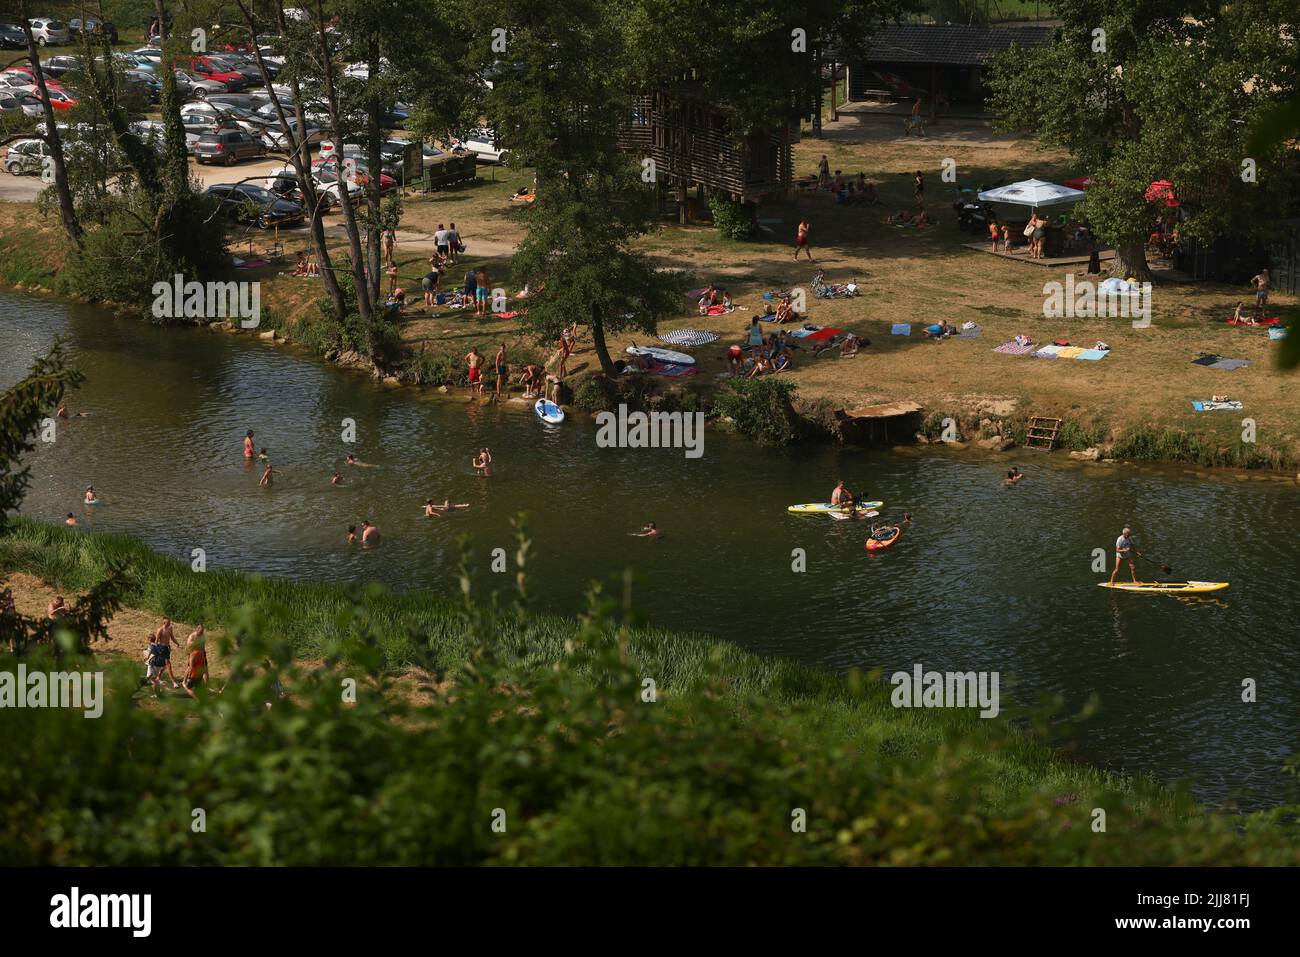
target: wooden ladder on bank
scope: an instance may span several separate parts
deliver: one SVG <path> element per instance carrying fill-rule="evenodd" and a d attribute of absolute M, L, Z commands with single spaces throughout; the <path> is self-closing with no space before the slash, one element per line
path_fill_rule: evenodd
<path fill-rule="evenodd" d="M 1031 416 L 1029 422 L 1026 441 L 1024 448 L 1033 450 L 1052 451 L 1061 425 L 1062 419 L 1040 416 Z"/>

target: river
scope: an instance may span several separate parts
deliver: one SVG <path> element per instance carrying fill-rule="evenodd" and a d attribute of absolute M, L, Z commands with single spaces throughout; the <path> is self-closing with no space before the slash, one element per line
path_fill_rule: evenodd
<path fill-rule="evenodd" d="M 658 627 L 705 632 L 766 655 L 781 655 L 837 669 L 998 671 L 1005 707 L 1057 692 L 1077 708 L 1095 691 L 1103 707 L 1075 739 L 1074 755 L 1105 767 L 1151 773 L 1166 782 L 1186 782 L 1209 804 L 1274 805 L 1287 794 L 1282 763 L 1300 748 L 1300 538 L 1295 484 L 1196 478 L 1181 469 L 1077 466 L 1024 452 L 1014 460 L 1029 476 L 1014 490 L 999 485 L 1005 460 L 925 450 L 769 449 L 711 430 L 698 460 L 672 449 L 601 449 L 592 419 L 574 416 L 558 427 L 545 426 L 527 409 L 473 405 L 383 387 L 282 347 L 212 332 L 158 328 L 87 306 L 0 292 L 0 389 L 20 379 L 32 358 L 62 335 L 87 379 L 68 404 L 93 415 L 61 424 L 57 440 L 31 455 L 32 485 L 23 514 L 57 523 L 71 510 L 85 528 L 129 533 L 178 558 L 203 547 L 210 565 L 328 581 L 377 580 L 394 587 L 454 593 L 458 535 L 470 534 L 485 572 L 492 547 L 512 549 L 511 516 L 527 510 L 534 545 L 533 586 L 543 609 L 572 614 L 591 581 L 636 569 L 635 601 Z M 1132 521 L 1141 544 L 1180 577 L 1232 581 L 1232 588 L 1201 600 L 1113 593 L 1094 586 L 1093 549 L 1110 550 L 1123 524 Z M 838 477 L 886 502 L 886 518 L 912 512 L 916 522 L 890 552 L 866 555 L 862 523 L 786 514 L 787 503 L 825 500 Z M 267 490 L 240 455 L 248 428 L 268 450 L 278 478 Z M 365 519 L 378 524 L 383 541 L 369 550 L 345 545 L 346 528 Z M 421 517 L 425 498 L 470 503 L 470 509 L 437 520 Z M 494 475 L 478 478 L 469 461 L 481 445 L 493 449 Z M 628 537 L 647 520 L 666 532 L 662 542 Z M 1242 682 L 1249 677 L 1259 687 L 1257 703 L 1242 702 Z M 103 503 L 89 509 L 79 503 L 91 483 Z M 794 549 L 806 552 L 807 571 L 792 570 Z M 343 466 L 348 451 L 376 468 Z M 348 419 L 356 423 L 356 443 L 341 440 Z M 343 471 L 343 486 L 328 482 L 335 467 Z"/>

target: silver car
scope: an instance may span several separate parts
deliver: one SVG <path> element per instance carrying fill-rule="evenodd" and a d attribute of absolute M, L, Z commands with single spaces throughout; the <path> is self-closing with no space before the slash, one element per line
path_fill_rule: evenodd
<path fill-rule="evenodd" d="M 193 97 L 199 100 L 204 100 L 210 94 L 222 94 L 227 92 L 228 88 L 225 83 L 178 69 L 174 73 L 179 92 L 186 97 Z"/>
<path fill-rule="evenodd" d="M 69 34 L 66 25 L 61 21 L 50 18 L 35 18 L 29 20 L 34 38 L 39 46 L 66 44 L 69 38 Z"/>

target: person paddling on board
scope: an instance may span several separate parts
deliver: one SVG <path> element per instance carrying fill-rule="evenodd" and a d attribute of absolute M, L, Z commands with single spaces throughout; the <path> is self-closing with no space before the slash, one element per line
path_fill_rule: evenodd
<path fill-rule="evenodd" d="M 1131 534 L 1131 527 L 1125 526 L 1116 542 L 1116 562 L 1109 583 L 1113 585 L 1124 560 L 1128 562 L 1134 583 L 1139 583 L 1133 558 L 1134 551 L 1139 556 L 1143 554 L 1137 549 Z"/>
<path fill-rule="evenodd" d="M 853 503 L 854 497 L 845 487 L 845 482 L 841 479 L 835 487 L 832 493 L 830 501 L 833 506 L 839 506 Z"/>

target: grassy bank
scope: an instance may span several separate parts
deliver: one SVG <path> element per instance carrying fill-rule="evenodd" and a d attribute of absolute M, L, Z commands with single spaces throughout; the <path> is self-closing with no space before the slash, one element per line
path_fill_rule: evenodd
<path fill-rule="evenodd" d="M 99 720 L 58 709 L 7 710 L 3 715 L 9 759 L 0 775 L 0 852 L 9 863 L 280 863 L 1173 864 L 1300 863 L 1294 832 L 1272 814 L 1240 819 L 1200 812 L 1190 801 L 1149 784 L 1061 760 L 1029 733 L 964 710 L 895 710 L 882 682 L 752 656 L 726 643 L 641 628 L 620 603 L 598 595 L 580 619 L 535 617 L 504 609 L 483 616 L 439 597 L 263 579 L 234 572 L 197 573 L 123 536 L 89 535 L 19 519 L 0 538 L 0 570 L 32 574 L 69 591 L 86 586 L 114 562 L 126 562 L 138 577 L 129 604 L 222 629 L 231 682 L 221 697 L 171 700 L 178 722 L 134 706 L 136 669 L 124 666 Z M 414 707 L 388 691 L 391 673 L 413 665 L 434 671 L 430 705 Z M 354 696 L 339 695 L 343 675 L 361 676 Z M 194 808 L 205 810 L 206 830 L 193 829 Z M 1105 831 L 1095 830 L 1096 809 L 1105 810 Z M 495 816 L 508 822 L 504 834 L 491 828 Z M 292 655 L 315 659 L 301 670 Z M 275 679 L 292 692 L 280 699 Z M 1042 713 L 1025 726 L 1047 725 Z"/>

